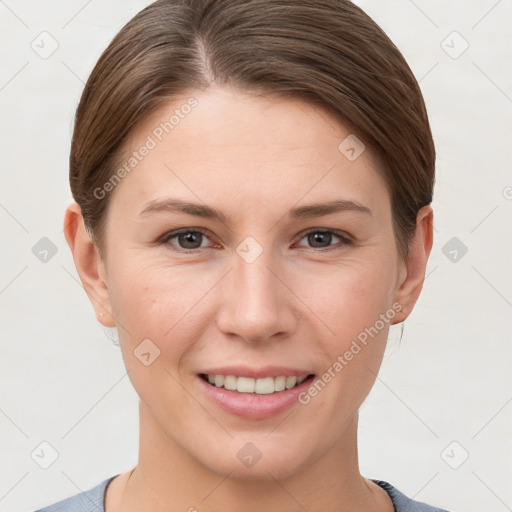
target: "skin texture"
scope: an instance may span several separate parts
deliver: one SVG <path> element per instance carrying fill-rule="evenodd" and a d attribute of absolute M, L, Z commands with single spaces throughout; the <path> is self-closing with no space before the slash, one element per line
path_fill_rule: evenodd
<path fill-rule="evenodd" d="M 420 210 L 408 261 L 400 261 L 393 232 L 390 197 L 375 160 L 368 149 L 354 161 L 349 161 L 337 147 L 351 132 L 326 111 L 296 99 L 261 97 L 214 85 L 205 91 L 193 91 L 172 100 L 134 129 L 125 156 L 141 147 L 155 128 L 193 95 L 198 105 L 113 189 L 108 215 L 104 261 L 86 233 L 78 204 L 69 205 L 65 218 L 65 234 L 79 274 L 101 324 L 118 327 L 123 358 L 133 386 L 140 397 L 140 441 L 138 466 L 114 480 L 107 491 L 106 511 L 167 510 L 280 511 L 284 510 L 393 511 L 388 494 L 359 474 L 357 451 L 357 410 L 374 384 L 383 356 L 389 325 L 403 321 L 410 313 L 420 293 L 432 244 L 432 210 L 429 205 Z M 209 399 L 199 385 L 198 373 L 214 366 L 241 365 L 258 368 L 273 365 L 304 369 L 320 377 L 364 330 L 374 324 L 395 303 L 403 309 L 306 405 L 297 402 L 292 408 L 269 419 L 248 420 L 223 411 Z M 145 216 L 138 215 L 149 200 L 172 197 L 214 207 L 224 213 L 226 222 L 182 213 L 160 212 Z M 313 218 L 290 219 L 287 214 L 290 208 L 341 199 L 354 201 L 368 207 L 372 213 L 345 211 Z M 193 247 L 176 237 L 155 245 L 166 233 L 187 228 L 206 231 Z M 161 354 L 147 367 L 133 353 L 143 339 L 150 339 Z M 248 441 L 256 445 L 263 457 L 250 469 L 240 462 L 236 454 Z M 250 235 L 264 251 L 250 264 L 235 250 Z M 346 244 L 334 233 L 331 240 L 317 242 L 305 233 L 315 229 L 341 231 L 353 240 Z"/>

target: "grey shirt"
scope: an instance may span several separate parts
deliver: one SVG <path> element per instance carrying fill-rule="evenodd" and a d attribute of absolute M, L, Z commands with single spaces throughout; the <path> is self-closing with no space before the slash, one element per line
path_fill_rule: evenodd
<path fill-rule="evenodd" d="M 105 512 L 104 503 L 105 492 L 108 484 L 116 476 L 112 476 L 89 490 L 75 495 L 54 504 L 38 510 L 34 512 Z M 378 480 L 371 480 L 385 490 L 389 495 L 395 507 L 395 512 L 447 512 L 446 510 L 437 508 L 411 499 L 407 497 L 387 482 Z"/>

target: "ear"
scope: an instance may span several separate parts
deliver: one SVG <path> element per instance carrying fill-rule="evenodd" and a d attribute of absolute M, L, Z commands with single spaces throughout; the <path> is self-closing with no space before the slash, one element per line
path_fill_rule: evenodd
<path fill-rule="evenodd" d="M 416 229 L 409 246 L 409 253 L 407 261 L 401 263 L 402 266 L 398 283 L 398 288 L 395 295 L 395 302 L 402 304 L 402 309 L 396 317 L 395 324 L 404 321 L 411 313 L 422 289 L 425 277 L 425 273 L 428 260 L 433 244 L 433 211 L 429 204 L 420 209 L 417 215 Z"/>
<path fill-rule="evenodd" d="M 64 221 L 64 232 L 66 240 L 71 250 L 76 268 L 84 288 L 93 306 L 97 318 L 100 323 L 107 327 L 114 327 L 116 324 L 112 312 L 106 277 L 105 267 L 97 247 L 91 240 L 86 230 L 80 206 L 75 201 L 66 209 Z"/>

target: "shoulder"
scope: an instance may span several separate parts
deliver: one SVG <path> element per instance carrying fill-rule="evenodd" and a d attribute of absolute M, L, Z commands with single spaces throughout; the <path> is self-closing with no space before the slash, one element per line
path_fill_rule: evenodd
<path fill-rule="evenodd" d="M 389 483 L 381 480 L 375 480 L 371 480 L 385 490 L 389 495 L 394 504 L 396 512 L 449 512 L 447 511 L 409 498 L 399 491 Z"/>
<path fill-rule="evenodd" d="M 111 480 L 113 480 L 117 474 L 107 479 L 90 489 L 67 498 L 63 500 L 38 510 L 34 512 L 104 512 L 104 498 L 106 489 Z"/>

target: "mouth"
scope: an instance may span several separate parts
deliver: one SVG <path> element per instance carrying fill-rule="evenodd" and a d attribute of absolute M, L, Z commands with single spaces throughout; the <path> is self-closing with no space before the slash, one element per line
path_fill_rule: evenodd
<path fill-rule="evenodd" d="M 310 387 L 316 375 L 298 371 L 279 369 L 270 369 L 258 371 L 252 371 L 247 368 L 236 371 L 236 369 L 219 369 L 197 374 L 198 391 L 216 407 L 224 412 L 246 420 L 266 420 L 275 417 L 300 403 L 298 397 Z"/>
<path fill-rule="evenodd" d="M 314 378 L 315 374 L 305 374 L 298 376 L 288 376 L 284 375 L 275 377 L 268 377 L 254 378 L 242 376 L 200 373 L 199 377 L 213 387 L 242 394 L 267 395 L 279 393 L 298 387 L 307 380 Z"/>

